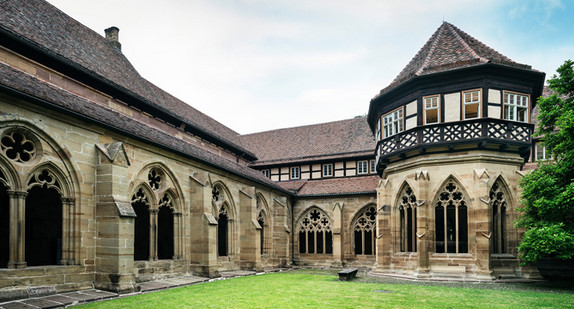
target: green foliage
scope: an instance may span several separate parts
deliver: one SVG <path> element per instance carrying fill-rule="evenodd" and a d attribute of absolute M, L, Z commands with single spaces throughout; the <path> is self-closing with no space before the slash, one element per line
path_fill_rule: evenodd
<path fill-rule="evenodd" d="M 549 80 L 549 88 L 555 92 L 551 97 L 538 99 L 539 117 L 539 127 L 536 134 L 543 137 L 546 148 L 552 155 L 556 161 L 543 162 L 539 164 L 539 168 L 523 178 L 520 185 L 523 189 L 522 200 L 522 208 L 523 214 L 516 223 L 517 226 L 523 227 L 527 230 L 519 247 L 522 259 L 526 263 L 535 262 L 547 257 L 552 257 L 562 259 L 570 259 L 574 257 L 574 61 L 568 60 L 557 71 L 559 75 Z"/>

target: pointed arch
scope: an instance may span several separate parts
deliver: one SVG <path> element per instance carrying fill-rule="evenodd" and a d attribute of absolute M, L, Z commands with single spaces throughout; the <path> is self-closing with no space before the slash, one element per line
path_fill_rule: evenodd
<path fill-rule="evenodd" d="M 466 191 L 459 181 L 454 176 L 449 175 L 440 187 L 433 201 L 434 209 L 435 235 L 435 248 L 437 253 L 468 253 L 468 209 L 470 205 L 468 195 Z"/>
<path fill-rule="evenodd" d="M 368 204 L 359 210 L 352 220 L 351 228 L 353 237 L 353 243 L 354 253 L 357 255 L 375 255 L 376 239 L 377 213 L 376 204 Z"/>
<path fill-rule="evenodd" d="M 316 206 L 312 206 L 301 215 L 298 221 L 297 227 L 299 243 L 299 252 L 302 254 L 333 254 L 333 248 L 332 219 L 322 210 Z"/>
<path fill-rule="evenodd" d="M 401 252 L 417 252 L 417 240 L 416 236 L 417 224 L 417 199 L 414 191 L 407 181 L 404 181 L 400 188 L 401 188 L 398 192 L 395 208 L 397 214 L 396 219 L 397 218 L 399 250 Z"/>
<path fill-rule="evenodd" d="M 217 238 L 218 248 L 218 256 L 229 256 L 229 241 L 230 237 L 229 220 L 230 220 L 229 215 L 229 206 L 227 202 L 223 202 L 219 209 L 217 218 L 218 222 Z"/>
<path fill-rule="evenodd" d="M 491 253 L 508 253 L 509 249 L 508 242 L 508 231 L 511 225 L 509 225 L 508 211 L 510 211 L 512 203 L 511 200 L 512 195 L 509 192 L 507 184 L 502 176 L 498 176 L 492 185 L 489 191 L 489 207 L 491 215 L 492 224 L 491 225 Z"/>

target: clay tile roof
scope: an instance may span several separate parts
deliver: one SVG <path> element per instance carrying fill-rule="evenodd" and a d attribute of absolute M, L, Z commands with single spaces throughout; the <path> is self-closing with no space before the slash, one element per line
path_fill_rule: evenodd
<path fill-rule="evenodd" d="M 101 35 L 88 28 L 45 1 L 41 0 L 27 0 L 25 1 L 0 1 L 0 29 L 10 33 L 51 55 L 55 55 L 60 59 L 64 59 L 88 74 L 94 75 L 104 79 L 108 84 L 121 89 L 157 109 L 179 118 L 189 126 L 207 134 L 212 137 L 245 152 L 248 152 L 237 142 L 239 134 L 152 84 L 141 76 L 122 53 Z"/>
<path fill-rule="evenodd" d="M 375 194 L 380 178 L 376 175 L 372 175 L 370 176 L 335 178 L 313 180 L 309 180 L 304 183 L 301 188 L 298 189 L 297 196 L 320 196 L 358 194 Z M 278 183 L 282 188 L 287 189 L 284 183 Z"/>
<path fill-rule="evenodd" d="M 245 146 L 257 155 L 258 159 L 253 165 L 276 164 L 291 162 L 301 162 L 307 160 L 323 160 L 354 156 L 365 156 L 374 155 L 375 142 L 365 117 L 324 123 L 269 131 L 240 136 Z"/>
<path fill-rule="evenodd" d="M 533 70 L 530 66 L 517 63 L 469 35 L 453 25 L 447 22 L 443 23 L 430 38 L 414 57 L 393 81 L 386 88 L 382 89 L 379 95 L 387 92 L 399 85 L 414 77 L 472 66 L 488 63 L 496 63 L 524 69 Z"/>

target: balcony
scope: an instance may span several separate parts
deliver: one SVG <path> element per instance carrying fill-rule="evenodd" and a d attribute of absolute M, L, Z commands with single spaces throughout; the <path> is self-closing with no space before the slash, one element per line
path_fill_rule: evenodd
<path fill-rule="evenodd" d="M 434 153 L 443 152 L 451 152 L 459 150 L 468 150 L 473 148 L 495 150 L 506 152 L 515 152 L 527 157 L 529 153 L 534 124 L 489 118 L 481 118 L 469 120 L 435 124 L 431 125 L 419 126 L 384 139 L 377 143 L 378 168 L 379 174 L 394 157 L 401 159 L 417 155 L 424 154 L 432 148 Z M 465 148 L 457 147 L 465 144 Z"/>

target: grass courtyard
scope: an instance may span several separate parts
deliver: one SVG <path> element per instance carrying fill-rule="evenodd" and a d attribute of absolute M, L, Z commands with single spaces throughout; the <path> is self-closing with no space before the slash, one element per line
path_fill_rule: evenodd
<path fill-rule="evenodd" d="M 494 283 L 452 283 L 418 282 L 384 278 L 375 278 L 362 275 L 356 280 L 351 282 L 338 281 L 334 271 L 300 270 L 283 273 L 273 273 L 211 282 L 84 305 L 80 308 L 574 308 L 574 283 L 564 282 L 510 284 Z"/>

